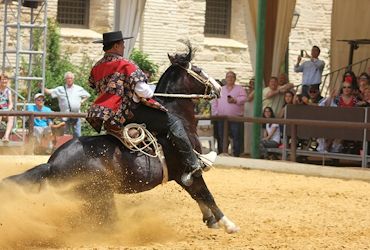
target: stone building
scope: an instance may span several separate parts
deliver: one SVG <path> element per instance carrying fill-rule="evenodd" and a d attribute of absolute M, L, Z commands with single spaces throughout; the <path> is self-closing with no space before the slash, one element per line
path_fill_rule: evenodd
<path fill-rule="evenodd" d="M 168 65 L 167 53 L 172 53 L 182 48 L 179 41 L 188 38 L 198 50 L 193 62 L 202 67 L 214 78 L 223 78 L 228 69 L 237 72 L 239 82 L 244 83 L 253 75 L 246 28 L 245 9 L 245 0 L 224 0 L 220 1 L 194 0 L 147 0 L 137 40 L 135 46 L 149 55 L 151 59 L 160 65 L 160 70 L 163 71 Z M 48 17 L 53 18 L 63 19 L 63 12 L 79 9 L 76 14 L 82 16 L 82 24 L 76 25 L 69 24 L 75 20 L 63 20 L 66 24 L 61 24 L 61 33 L 63 53 L 69 53 L 74 63 L 79 64 L 84 54 L 95 60 L 102 55 L 101 47 L 90 42 L 101 37 L 101 33 L 113 30 L 115 19 L 114 14 L 115 0 L 100 1 L 94 0 L 48 0 Z M 331 20 L 333 0 L 297 0 L 295 9 L 300 15 L 297 26 L 291 30 L 289 42 L 289 72 L 291 81 L 298 84 L 302 76 L 291 71 L 298 54 L 301 49 L 309 50 L 314 44 L 322 48 L 321 58 L 327 62 L 326 71 L 330 68 L 329 56 L 331 33 Z M 210 31 L 205 30 L 206 22 L 209 22 L 206 13 L 207 3 L 215 8 L 219 7 L 226 8 L 225 16 L 211 22 L 226 22 L 223 34 L 215 34 L 211 27 Z M 3 47 L 3 29 L 0 29 L 0 46 Z M 0 13 L 4 12 L 3 2 L 0 6 Z M 3 25 L 3 15 L 0 15 L 0 25 Z"/>

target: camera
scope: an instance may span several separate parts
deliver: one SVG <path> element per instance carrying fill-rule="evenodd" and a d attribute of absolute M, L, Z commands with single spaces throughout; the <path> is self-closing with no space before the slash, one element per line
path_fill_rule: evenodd
<path fill-rule="evenodd" d="M 300 50 L 300 56 L 303 57 L 304 55 L 304 50 Z"/>

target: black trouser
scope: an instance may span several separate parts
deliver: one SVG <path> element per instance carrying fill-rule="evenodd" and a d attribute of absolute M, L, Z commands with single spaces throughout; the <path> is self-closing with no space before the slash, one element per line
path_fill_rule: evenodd
<path fill-rule="evenodd" d="M 193 153 L 193 148 L 182 123 L 180 119 L 174 115 L 157 109 L 151 108 L 140 103 L 136 108 L 132 109 L 133 115 L 134 113 L 134 118 L 127 121 L 130 123 L 137 123 L 139 124 L 144 123 L 149 131 L 153 131 L 158 133 L 164 135 L 168 134 L 171 142 L 182 156 L 182 160 L 189 169 L 190 170 L 194 169 L 198 167 L 198 159 L 194 152 Z"/>

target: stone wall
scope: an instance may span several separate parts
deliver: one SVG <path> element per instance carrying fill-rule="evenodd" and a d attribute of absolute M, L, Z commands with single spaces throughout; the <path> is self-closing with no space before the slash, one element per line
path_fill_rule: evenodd
<path fill-rule="evenodd" d="M 93 40 L 101 39 L 101 33 L 113 30 L 114 20 L 114 0 L 108 0 L 103 4 L 97 0 L 90 0 L 90 18 L 89 29 L 71 28 L 67 28 L 61 27 L 60 31 L 62 42 L 61 46 L 62 54 L 69 54 L 73 62 L 77 64 L 81 63 L 85 55 L 86 55 L 95 60 L 102 55 L 102 49 L 101 45 L 92 43 Z M 1 53 L 0 68 L 2 68 L 3 49 L 4 15 L 4 8 L 5 4 L 1 3 L 0 6 L 0 47 Z M 56 19 L 57 13 L 58 0 L 47 0 L 47 6 L 48 18 L 52 19 Z M 21 48 L 25 49 L 29 49 L 29 39 L 30 33 L 29 29 L 22 29 L 21 36 Z M 8 22 L 15 22 L 16 19 L 16 15 L 10 13 L 17 13 L 17 2 L 11 2 L 11 5 L 8 5 Z M 9 35 L 6 39 L 8 43 L 7 48 L 15 49 L 16 33 L 16 29 L 10 29 Z M 22 21 L 25 23 L 29 23 L 30 14 L 30 8 L 22 7 Z M 43 22 L 43 11 L 39 12 L 40 8 L 34 11 L 35 13 L 39 13 L 40 16 L 37 20 L 37 22 Z M 15 66 L 15 55 L 8 54 L 11 65 Z"/>
<path fill-rule="evenodd" d="M 135 46 L 149 55 L 151 59 L 160 65 L 161 73 L 169 64 L 166 53 L 173 53 L 185 48 L 179 41 L 185 39 L 189 39 L 197 50 L 194 62 L 215 78 L 223 78 L 228 70 L 233 70 L 237 73 L 239 82 L 245 83 L 253 74 L 248 50 L 244 15 L 243 0 L 232 0 L 231 39 L 204 37 L 204 29 L 206 0 L 147 0 L 140 32 Z M 301 49 L 305 49 L 309 51 L 312 45 L 318 45 L 321 49 L 321 58 L 327 62 L 325 70 L 328 70 L 330 39 L 331 20 L 332 0 L 297 0 L 296 8 L 300 15 L 297 27 L 291 31 L 289 47 L 289 72 L 291 81 L 297 84 L 301 81 L 301 74 L 293 72 L 292 68 Z M 90 42 L 101 37 L 101 33 L 112 30 L 114 23 L 114 0 L 109 0 L 102 4 L 97 0 L 90 0 L 90 29 L 79 29 L 65 28 L 61 29 L 63 53 L 69 53 L 76 64 L 80 63 L 85 54 L 95 60 L 102 55 L 101 46 Z M 48 17 L 56 17 L 57 12 L 57 0 L 48 0 Z M 0 4 L 0 46 L 2 53 L 3 23 L 4 4 Z"/>
<path fill-rule="evenodd" d="M 248 53 L 244 19 L 242 6 L 242 0 L 234 0 L 232 6 L 232 18 L 231 39 L 211 38 L 204 36 L 205 11 L 206 5 L 205 0 L 181 0 L 177 1 L 165 0 L 147 0 L 142 27 L 136 46 L 151 56 L 149 57 L 159 64 L 162 72 L 169 64 L 167 57 L 167 53 L 173 53 L 184 48 L 178 41 L 185 39 L 190 40 L 197 51 L 193 62 L 200 66 L 213 77 L 223 79 L 227 70 L 234 70 L 237 74 L 240 81 L 244 81 L 252 75 L 249 63 L 249 53 Z M 163 11 L 169 9 L 172 11 Z"/>
<path fill-rule="evenodd" d="M 300 16 L 296 28 L 291 30 L 289 46 L 289 71 L 290 81 L 296 84 L 300 83 L 302 78 L 302 74 L 293 72 L 293 68 L 297 61 L 297 57 L 299 54 L 301 49 L 307 50 L 308 53 L 310 53 L 312 46 L 316 45 L 320 47 L 321 51 L 319 58 L 325 61 L 326 65 L 323 73 L 327 73 L 330 69 L 329 61 L 330 51 L 331 28 L 332 0 L 297 0 L 296 9 L 300 14 Z"/>

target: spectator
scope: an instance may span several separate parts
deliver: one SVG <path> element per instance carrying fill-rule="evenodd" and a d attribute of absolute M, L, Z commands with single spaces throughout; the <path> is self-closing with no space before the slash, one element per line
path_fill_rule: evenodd
<path fill-rule="evenodd" d="M 37 152 L 41 152 L 39 150 L 42 146 L 43 143 L 47 142 L 47 150 L 49 154 L 52 151 L 53 147 L 52 141 L 53 137 L 52 136 L 52 124 L 53 124 L 52 120 L 46 117 L 35 117 L 34 119 L 34 123 L 33 136 L 35 137 L 36 141 L 36 148 L 35 148 Z M 34 97 L 35 104 L 27 106 L 27 111 L 38 112 L 52 112 L 52 110 L 48 107 L 44 105 L 44 95 L 41 93 L 37 93 Z"/>
<path fill-rule="evenodd" d="M 317 85 L 318 89 L 321 83 L 321 79 L 323 71 L 325 64 L 325 62 L 319 59 L 318 58 L 318 57 L 320 53 L 320 48 L 317 46 L 313 46 L 311 52 L 311 56 L 308 55 L 306 51 L 304 51 L 305 55 L 305 57 L 310 58 L 310 60 L 305 62 L 300 65 L 301 60 L 303 55 L 299 55 L 297 59 L 297 63 L 294 67 L 294 71 L 297 72 L 301 72 L 303 73 L 302 82 L 302 96 L 304 96 L 308 97 L 308 91 L 310 86 L 313 85 Z"/>
<path fill-rule="evenodd" d="M 289 83 L 289 81 L 288 77 L 286 73 L 280 73 L 278 77 L 278 82 L 279 86 L 284 86 L 286 87 L 284 88 L 287 92 L 289 90 L 291 92 L 295 93 L 294 87 L 295 87 L 293 83 Z M 285 85 L 289 85 L 289 87 L 288 87 Z"/>
<path fill-rule="evenodd" d="M 360 99 L 361 99 L 365 98 L 363 97 L 364 89 L 367 88 L 367 87 L 370 83 L 370 79 L 369 75 L 365 72 L 361 73 L 358 79 L 358 85 L 360 93 Z"/>
<path fill-rule="evenodd" d="M 260 152 L 261 156 L 265 159 L 268 159 L 269 157 L 267 150 L 267 148 L 276 148 L 279 146 L 280 142 L 281 135 L 280 132 L 280 128 L 279 124 L 267 123 L 263 125 L 263 137 L 260 143 Z M 261 115 L 265 118 L 275 118 L 275 116 L 271 107 L 265 107 L 263 111 L 263 115 Z"/>
<path fill-rule="evenodd" d="M 280 86 L 278 84 L 278 78 L 276 77 L 271 77 L 268 86 L 263 89 L 262 97 L 263 101 L 263 108 L 267 107 L 271 107 L 273 109 L 274 113 L 274 114 L 278 114 L 280 111 L 284 103 L 284 93 L 288 90 L 295 86 L 292 84 L 287 84 Z"/>
<path fill-rule="evenodd" d="M 249 117 L 253 117 L 254 107 L 254 101 L 253 103 L 254 97 L 254 85 L 255 81 L 254 77 L 252 77 L 249 82 L 246 90 L 247 96 L 247 100 L 245 104 L 244 111 L 244 116 Z M 253 127 L 251 123 L 244 123 L 244 153 L 245 155 L 249 155 L 251 150 L 253 129 L 251 128 Z"/>
<path fill-rule="evenodd" d="M 334 97 L 334 102 L 337 106 L 338 107 L 355 107 L 358 101 L 354 95 L 353 94 L 353 87 L 352 83 L 347 82 L 343 82 L 342 89 L 341 87 L 340 94 Z"/>
<path fill-rule="evenodd" d="M 361 101 L 357 102 L 356 106 L 361 107 L 370 107 L 370 87 L 368 84 L 362 91 L 363 95 L 363 99 Z"/>
<path fill-rule="evenodd" d="M 85 102 L 90 96 L 90 95 L 85 89 L 78 85 L 74 84 L 74 74 L 71 72 L 66 72 L 64 76 L 65 81 L 65 85 L 57 87 L 52 89 L 45 88 L 45 93 L 50 94 L 52 98 L 58 98 L 58 102 L 59 106 L 61 112 L 65 112 L 80 113 L 81 104 Z M 77 137 L 81 136 L 81 118 L 69 118 L 64 120 L 66 123 L 65 132 L 73 135 L 73 137 Z"/>
<path fill-rule="evenodd" d="M 342 82 L 347 82 L 352 84 L 352 90 L 357 90 L 358 88 L 357 80 L 356 76 L 353 71 L 349 70 L 347 70 L 344 74 L 342 80 Z"/>
<path fill-rule="evenodd" d="M 9 87 L 8 88 L 9 79 L 7 75 L 3 74 L 1 75 L 0 76 L 0 110 L 3 111 L 9 111 L 13 109 L 13 99 L 11 91 Z M 13 116 L 8 116 L 4 118 L 7 120 L 5 133 L 2 139 L 2 142 L 7 143 L 9 142 L 9 139 L 12 128 L 13 128 L 14 118 Z M 2 121 L 2 117 L 0 115 L 0 122 Z"/>
<path fill-rule="evenodd" d="M 284 103 L 282 108 L 279 113 L 278 118 L 284 118 L 285 110 L 287 105 L 289 104 L 293 104 L 294 97 L 294 93 L 288 90 L 288 91 L 285 92 L 284 97 Z"/>
<path fill-rule="evenodd" d="M 221 98 L 217 99 L 212 102 L 212 108 L 215 112 L 215 115 L 222 116 L 244 116 L 244 105 L 247 99 L 245 91 L 242 86 L 235 84 L 236 80 L 236 75 L 233 71 L 229 71 L 226 75 L 226 84 L 222 87 L 221 94 Z M 228 122 L 229 129 L 229 133 L 233 141 L 233 156 L 239 157 L 243 149 L 243 129 L 244 127 L 242 122 Z M 224 145 L 224 143 L 228 146 L 230 142 L 223 142 L 223 123 L 219 122 L 217 127 L 218 131 L 218 135 L 220 140 L 220 145 Z"/>
<path fill-rule="evenodd" d="M 212 121 L 213 129 L 213 135 L 217 143 L 217 152 L 220 153 L 223 151 L 222 146 L 222 144 L 220 138 L 218 134 L 218 129 L 219 123 L 222 123 L 222 121 L 214 121 L 216 120 Z M 211 106 L 211 114 L 212 116 L 216 116 L 217 115 L 217 111 L 215 106 Z M 225 85 L 225 81 L 224 79 L 222 80 L 215 80 L 221 85 L 219 86 L 223 86 Z"/>
<path fill-rule="evenodd" d="M 343 108 L 353 107 L 357 106 L 358 101 L 356 97 L 352 94 L 353 88 L 353 87 L 352 83 L 348 82 L 344 82 L 340 90 L 339 95 L 337 90 L 333 89 L 329 97 L 324 99 L 323 100 L 325 106 L 334 106 Z M 338 139 L 330 140 L 332 139 L 327 139 L 323 143 L 322 139 L 318 139 L 319 147 L 320 151 L 324 151 L 324 150 L 336 153 L 342 152 L 343 148 L 343 141 Z"/>
<path fill-rule="evenodd" d="M 318 85 L 311 85 L 308 92 L 308 97 L 303 96 L 302 98 L 302 102 L 305 104 L 310 105 L 315 105 L 317 106 L 320 101 L 321 101 L 323 97 L 322 97 L 319 88 L 318 90 Z"/>
<path fill-rule="evenodd" d="M 304 104 L 302 99 L 302 97 L 303 99 L 302 94 L 297 94 L 297 92 L 294 96 L 293 100 L 293 104 L 299 104 L 297 105 Z"/>

